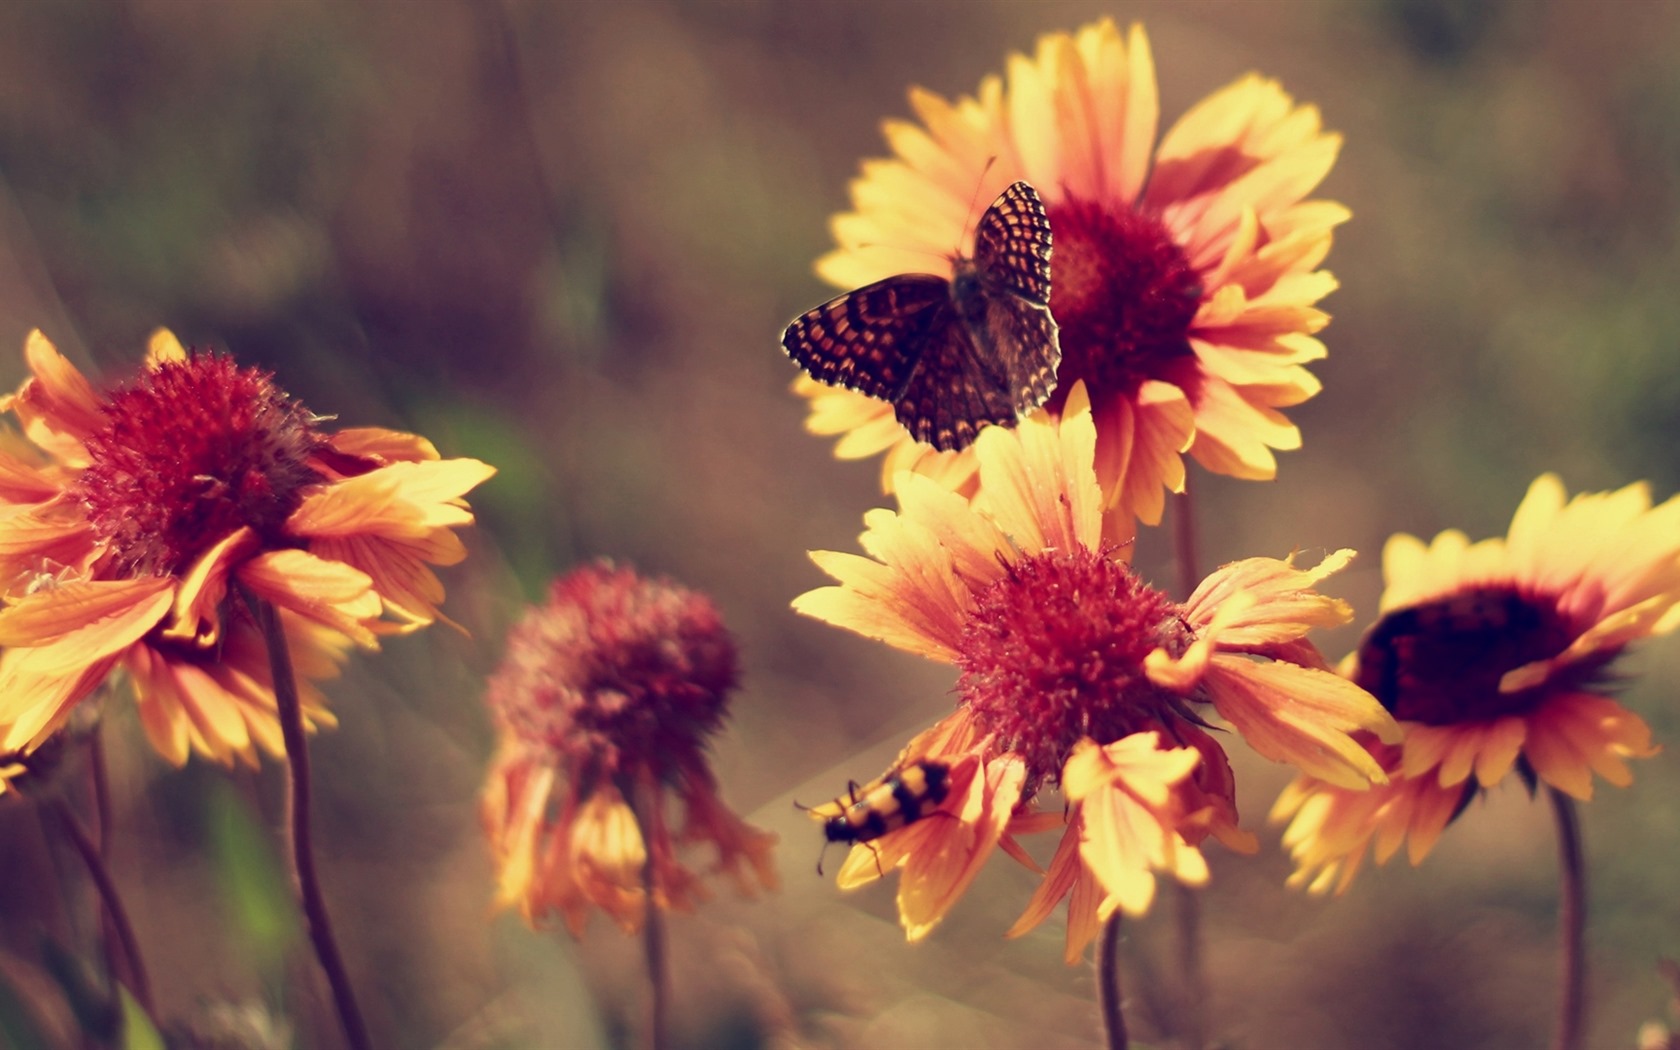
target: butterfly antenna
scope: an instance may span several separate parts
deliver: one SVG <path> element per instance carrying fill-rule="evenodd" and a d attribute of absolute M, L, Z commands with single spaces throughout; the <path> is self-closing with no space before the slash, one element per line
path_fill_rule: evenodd
<path fill-rule="evenodd" d="M 931 256 L 945 262 L 950 262 L 962 256 L 962 245 L 967 243 L 976 221 L 976 210 L 987 175 L 996 162 L 997 156 L 992 154 L 987 160 L 976 182 L 957 243 L 950 252 L 942 253 L 920 248 L 874 242 L 861 242 L 854 246 L 857 249 L 888 249 Z"/>
<path fill-rule="evenodd" d="M 965 216 L 964 226 L 961 232 L 958 244 L 953 250 L 952 257 L 960 256 L 962 244 L 967 243 L 971 229 L 975 222 L 976 210 L 987 175 L 998 159 L 995 154 L 988 157 L 976 181 Z"/>
<path fill-rule="evenodd" d="M 950 255 L 923 248 L 914 248 L 906 246 L 887 244 L 879 242 L 861 242 L 854 247 L 858 249 L 886 249 L 910 253 L 927 255 L 945 261 L 949 261 Z"/>

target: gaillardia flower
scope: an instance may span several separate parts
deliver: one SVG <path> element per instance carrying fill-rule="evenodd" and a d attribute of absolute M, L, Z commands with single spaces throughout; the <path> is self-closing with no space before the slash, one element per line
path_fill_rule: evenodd
<path fill-rule="evenodd" d="M 1304 199 L 1328 173 L 1340 148 L 1340 136 L 1322 131 L 1317 108 L 1299 105 L 1275 82 L 1252 74 L 1213 94 L 1186 113 L 1157 143 L 1158 99 L 1152 56 L 1144 31 L 1103 21 L 1075 32 L 1044 35 L 1033 56 L 1012 55 L 1006 76 L 983 79 L 977 95 L 952 102 L 917 88 L 909 96 L 919 122 L 888 121 L 884 132 L 896 157 L 866 162 L 852 189 L 854 209 L 832 223 L 839 247 L 818 262 L 820 276 L 847 289 L 906 272 L 920 272 L 961 246 L 974 201 L 990 201 L 1006 184 L 1025 179 L 1039 191 L 1053 229 L 1051 311 L 1059 326 L 1062 357 L 1051 414 L 1061 414 L 1074 382 L 1086 383 L 1098 432 L 1096 471 L 1107 501 L 1151 524 L 1160 521 L 1165 489 L 1183 490 L 1185 450 L 1210 471 L 1242 478 L 1269 479 L 1277 468 L 1272 450 L 1298 448 L 1301 435 L 1279 410 L 1307 400 L 1320 386 L 1304 365 L 1326 354 L 1316 336 L 1328 317 L 1314 305 L 1336 285 L 1319 266 L 1348 210 L 1330 201 Z M 835 454 L 851 459 L 885 451 L 884 483 L 906 468 L 939 477 L 950 487 L 971 490 L 975 468 L 972 452 L 944 453 L 912 441 L 887 404 L 806 378 L 795 388 L 811 399 L 810 431 L 843 435 Z"/>
<path fill-rule="evenodd" d="M 1274 821 L 1293 818 L 1283 837 L 1298 867 L 1291 881 L 1319 891 L 1347 889 L 1370 847 L 1381 864 L 1407 842 L 1410 860 L 1418 864 L 1479 790 L 1491 787 L 1515 771 L 1533 788 L 1538 781 L 1579 800 L 1591 798 L 1593 772 L 1619 787 L 1632 782 L 1625 759 L 1655 754 L 1648 725 L 1609 697 L 1612 663 L 1632 642 L 1672 630 L 1680 620 L 1680 497 L 1653 508 L 1646 485 L 1566 499 L 1560 480 L 1549 474 L 1536 479 L 1515 514 L 1508 537 L 1471 544 L 1461 531 L 1444 531 L 1427 545 L 1408 535 L 1395 535 L 1385 547 L 1383 611 L 1344 670 L 1392 711 L 1405 733 L 1398 745 L 1367 741 L 1371 754 L 1390 775 L 1388 784 L 1357 794 L 1309 774 L 1288 786 L 1273 808 Z"/>
<path fill-rule="evenodd" d="M 195 751 L 220 762 L 256 761 L 255 747 L 283 753 L 266 644 L 248 602 L 266 602 L 278 610 L 310 724 L 332 725 L 333 717 L 309 682 L 333 675 L 349 645 L 374 646 L 380 633 L 417 628 L 436 619 L 442 588 L 429 566 L 453 564 L 465 555 L 452 529 L 473 521 L 463 495 L 494 472 L 472 459 L 443 460 L 425 438 L 379 429 L 321 430 L 320 419 L 274 385 L 271 375 L 218 354 L 185 351 L 169 332 L 154 334 L 144 366 L 135 380 L 101 393 L 38 332 L 29 334 L 24 353 L 32 374 L 0 407 L 16 416 L 23 433 L 0 432 L 0 579 L 5 585 L 0 631 L 0 751 L 33 752 L 115 670 L 127 671 L 149 739 L 175 765 Z"/>
<path fill-rule="evenodd" d="M 776 837 L 745 824 L 721 802 L 704 752 L 708 738 L 722 728 L 738 674 L 735 646 L 708 598 L 663 579 L 645 579 L 628 569 L 599 562 L 553 582 L 547 602 L 530 610 L 510 635 L 503 664 L 490 681 L 488 696 L 501 739 L 483 796 L 482 814 L 499 875 L 498 905 L 517 904 L 533 925 L 556 911 L 574 936 L 581 936 L 591 906 L 598 907 L 628 932 L 642 926 L 651 885 L 656 908 L 689 910 L 707 894 L 697 875 L 677 861 L 676 848 L 683 843 L 710 842 L 716 851 L 716 869 L 727 872 L 744 896 L 777 885 L 771 854 Z M 667 795 L 682 806 L 681 826 L 673 828 Z"/>
<path fill-rule="evenodd" d="M 813 560 L 839 582 L 796 598 L 798 611 L 959 668 L 957 711 L 912 741 L 898 763 L 937 762 L 949 768 L 947 793 L 936 811 L 854 849 L 839 877 L 848 886 L 902 866 L 898 908 L 910 939 L 923 937 L 960 895 L 996 845 L 1024 859 L 1012 835 L 1066 823 L 1060 847 L 1017 933 L 1039 922 L 1064 896 L 1070 899 L 1068 957 L 1077 959 L 1101 915 L 1148 907 L 1156 869 L 1194 883 L 1206 876 L 1196 845 L 1210 833 L 1234 847 L 1252 849 L 1252 836 L 1237 829 L 1232 770 L 1200 714 L 1210 705 L 1262 754 L 1355 789 L 1383 773 L 1350 733 L 1363 730 L 1392 738 L 1394 724 L 1373 698 L 1326 667 L 1305 634 L 1349 619 L 1346 604 L 1315 592 L 1314 585 L 1352 557 L 1340 551 L 1312 570 L 1261 557 L 1217 569 L 1182 605 L 1143 583 L 1104 536 L 1102 499 L 1093 463 L 1098 436 L 1082 384 L 1075 384 L 1059 419 L 1040 411 L 1012 430 L 987 428 L 975 444 L 980 485 L 972 502 L 926 477 L 906 472 L 894 479 L 899 511 L 870 511 L 861 543 L 870 556 L 814 551 Z M 1059 785 L 1068 803 L 1065 811 L 1032 812 L 1035 795 Z"/>

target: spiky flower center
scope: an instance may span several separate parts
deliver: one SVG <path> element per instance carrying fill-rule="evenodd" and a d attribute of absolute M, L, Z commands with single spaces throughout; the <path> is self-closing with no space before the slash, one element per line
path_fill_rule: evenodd
<path fill-rule="evenodd" d="M 631 570 L 599 562 L 554 582 L 547 603 L 532 609 L 509 636 L 504 662 L 491 680 L 487 700 L 501 723 L 526 745 L 543 753 L 587 787 L 598 779 L 648 773 L 665 782 L 705 773 L 701 753 L 707 737 L 721 728 L 738 675 L 735 645 L 709 598 L 664 579 L 644 579 Z"/>
<path fill-rule="evenodd" d="M 1088 735 L 1104 745 L 1151 725 L 1177 710 L 1177 699 L 1148 680 L 1143 671 L 1144 657 L 1161 645 L 1178 654 L 1192 641 L 1176 604 L 1143 583 L 1125 566 L 1097 552 L 1082 548 L 1029 555 L 1012 563 L 1005 575 L 983 590 L 963 629 L 959 647 L 959 695 L 983 730 L 994 734 L 999 748 L 1024 757 L 1030 785 L 1055 780 L 1074 744 Z"/>
<path fill-rule="evenodd" d="M 90 462 L 73 487 L 118 572 L 163 575 L 183 572 L 197 556 L 241 526 L 251 527 L 270 544 L 283 543 L 283 524 L 302 501 L 305 488 L 321 479 L 309 458 L 323 443 L 306 408 L 272 384 L 272 374 L 255 368 L 240 369 L 229 356 L 196 353 L 185 360 L 147 370 L 137 382 L 110 395 L 103 406 L 105 427 L 85 441 Z"/>
<path fill-rule="evenodd" d="M 1487 587 L 1392 611 L 1375 624 L 1360 644 L 1358 681 L 1398 719 L 1440 725 L 1479 721 L 1531 711 L 1556 687 L 1573 688 L 1587 684 L 1614 657 L 1614 652 L 1570 666 L 1566 682 L 1553 678 L 1540 686 L 1502 693 L 1500 684 L 1507 672 L 1562 653 L 1579 633 L 1550 600 L 1508 587 Z"/>
<path fill-rule="evenodd" d="M 1057 396 L 1064 399 L 1076 380 L 1084 380 L 1094 397 L 1130 395 L 1144 379 L 1170 376 L 1170 365 L 1192 355 L 1187 335 L 1203 296 L 1199 278 L 1159 218 L 1127 208 L 1070 198 L 1047 210 L 1054 233 L 1051 310 L 1058 324 L 1062 358 L 1057 381 Z"/>

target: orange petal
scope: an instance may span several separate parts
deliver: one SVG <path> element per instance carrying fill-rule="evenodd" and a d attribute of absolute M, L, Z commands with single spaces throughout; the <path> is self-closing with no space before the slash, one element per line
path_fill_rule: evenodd
<path fill-rule="evenodd" d="M 900 919 L 909 941 L 921 940 L 936 925 L 973 880 L 996 845 L 1019 798 L 1025 777 L 1025 764 L 1011 754 L 987 762 L 982 775 L 975 777 L 965 798 L 943 806 L 957 815 L 954 821 L 919 822 L 908 829 L 942 830 L 937 847 L 920 849 L 908 856 L 902 873 L 898 897 Z"/>
<path fill-rule="evenodd" d="M 258 597 L 339 632 L 367 648 L 377 648 L 377 638 L 366 625 L 380 616 L 381 602 L 368 575 L 342 562 L 324 559 L 303 551 L 293 549 L 264 553 L 240 567 L 239 578 Z"/>
<path fill-rule="evenodd" d="M 72 582 L 24 597 L 0 613 L 0 646 L 32 648 L 32 670 L 38 674 L 60 673 L 114 655 L 141 638 L 163 618 L 174 598 L 174 582 L 167 578 L 147 577 L 133 580 Z"/>
<path fill-rule="evenodd" d="M 1387 778 L 1373 758 L 1350 734 L 1361 729 L 1383 737 L 1397 736 L 1398 730 L 1388 712 L 1364 690 L 1333 673 L 1277 662 L 1254 662 L 1242 657 L 1216 654 L 1203 683 L 1216 708 L 1260 754 L 1275 761 L 1287 762 L 1320 779 L 1355 790 Z"/>
<path fill-rule="evenodd" d="M 392 538 L 420 537 L 436 529 L 471 524 L 472 514 L 459 500 L 465 493 L 495 474 L 495 469 L 479 461 L 465 458 L 445 460 L 396 463 L 322 487 L 308 496 L 287 522 L 288 532 L 310 538 L 348 537 L 374 535 Z"/>

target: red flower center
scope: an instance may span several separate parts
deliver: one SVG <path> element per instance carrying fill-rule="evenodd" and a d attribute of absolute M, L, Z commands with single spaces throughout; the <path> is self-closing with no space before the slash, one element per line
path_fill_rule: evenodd
<path fill-rule="evenodd" d="M 313 415 L 273 384 L 271 374 L 254 368 L 239 369 L 230 357 L 196 353 L 184 362 L 171 362 L 146 372 L 135 384 L 112 394 L 103 407 L 106 426 L 86 441 L 90 462 L 72 490 L 83 502 L 96 535 L 105 542 L 116 572 L 164 575 L 183 572 L 193 559 L 241 526 L 250 526 L 270 544 L 282 543 L 283 524 L 301 502 L 305 487 L 322 479 L 308 461 L 323 440 L 312 427 Z"/>
<path fill-rule="evenodd" d="M 1143 583 L 1124 565 L 1082 547 L 1027 556 L 1011 565 L 1006 575 L 981 592 L 960 639 L 958 692 L 984 730 L 994 733 L 999 749 L 1021 755 L 1027 763 L 1029 787 L 1056 778 L 1074 744 L 1086 735 L 1106 744 L 1160 721 L 1176 708 L 1175 698 L 1149 681 L 1142 670 L 1145 656 L 1161 644 L 1180 652 L 1189 640 L 1176 604 Z"/>
<path fill-rule="evenodd" d="M 586 786 L 598 779 L 647 772 L 669 782 L 706 774 L 702 753 L 707 737 L 721 728 L 739 675 L 735 645 L 709 598 L 664 579 L 644 579 L 631 570 L 598 562 L 554 582 L 547 603 L 531 610 L 509 635 L 504 662 L 491 680 L 487 698 L 500 723 L 527 745 L 547 753 Z"/>
<path fill-rule="evenodd" d="M 1473 590 L 1388 613 L 1372 627 L 1360 645 L 1357 682 L 1379 700 L 1397 719 L 1439 725 L 1481 721 L 1532 710 L 1552 689 L 1584 686 L 1614 657 L 1614 652 L 1570 666 L 1566 682 L 1551 678 L 1544 686 L 1513 692 L 1500 692 L 1499 684 L 1505 674 L 1530 663 L 1555 656 L 1567 648 L 1579 632 L 1557 611 L 1555 604 L 1506 586 Z"/>
<path fill-rule="evenodd" d="M 1193 355 L 1187 337 L 1203 293 L 1199 277 L 1159 219 L 1122 206 L 1117 209 L 1070 197 L 1047 211 L 1053 230 L 1051 311 L 1058 325 L 1062 357 L 1053 405 L 1058 411 L 1074 381 L 1084 379 L 1095 401 L 1103 396 L 1130 396 L 1144 379 L 1160 378 L 1172 363 Z"/>

